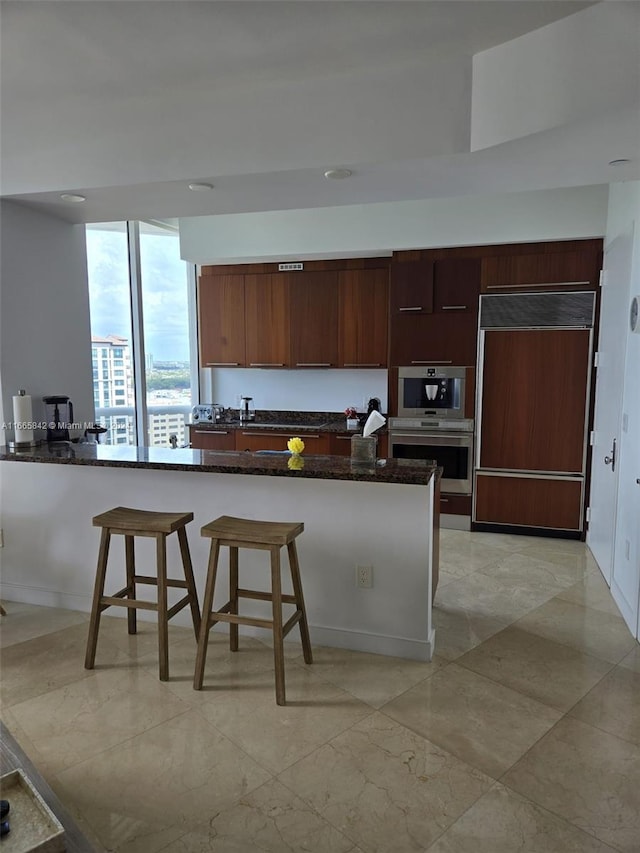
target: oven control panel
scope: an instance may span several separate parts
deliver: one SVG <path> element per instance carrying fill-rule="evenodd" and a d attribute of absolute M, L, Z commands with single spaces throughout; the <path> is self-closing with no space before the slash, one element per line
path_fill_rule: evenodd
<path fill-rule="evenodd" d="M 413 418 L 404 417 L 400 418 L 389 418 L 389 430 L 421 430 L 440 431 L 473 432 L 474 426 L 474 419 L 468 419 L 420 418 Z"/>

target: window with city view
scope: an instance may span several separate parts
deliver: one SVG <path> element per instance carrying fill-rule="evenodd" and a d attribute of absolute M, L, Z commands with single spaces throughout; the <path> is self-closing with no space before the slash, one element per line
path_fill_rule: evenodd
<path fill-rule="evenodd" d="M 179 256 L 178 232 L 151 223 L 140 223 L 133 229 L 129 223 L 104 223 L 87 226 L 87 255 L 90 302 L 94 395 L 97 421 L 107 428 L 103 441 L 110 444 L 139 444 L 169 446 L 173 435 L 180 446 L 188 442 L 186 425 L 192 404 L 193 368 L 190 358 L 189 267 Z M 130 240 L 137 241 L 138 268 L 130 265 Z M 142 322 L 136 326 L 132 323 L 132 304 L 137 299 Z M 142 336 L 135 335 L 134 328 L 142 328 Z M 144 400 L 144 406 L 136 408 L 136 401 Z M 141 366 L 136 376 L 135 364 Z"/>

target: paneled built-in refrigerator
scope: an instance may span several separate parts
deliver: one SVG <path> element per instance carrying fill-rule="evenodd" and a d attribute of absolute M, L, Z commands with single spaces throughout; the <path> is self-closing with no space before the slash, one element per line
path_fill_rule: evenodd
<path fill-rule="evenodd" d="M 500 529 L 493 526 L 509 526 L 519 531 L 560 531 L 578 536 L 583 528 L 595 297 L 595 292 L 572 292 L 516 293 L 481 296 L 480 315 L 473 519 L 476 529 Z"/>

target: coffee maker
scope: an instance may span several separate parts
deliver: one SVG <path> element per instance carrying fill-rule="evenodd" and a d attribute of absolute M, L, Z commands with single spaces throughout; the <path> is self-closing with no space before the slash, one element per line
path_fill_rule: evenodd
<path fill-rule="evenodd" d="M 69 442 L 70 438 L 69 431 L 69 427 L 73 422 L 73 405 L 68 396 L 56 395 L 42 397 L 45 404 L 45 416 L 47 424 L 47 443 L 65 442 Z"/>

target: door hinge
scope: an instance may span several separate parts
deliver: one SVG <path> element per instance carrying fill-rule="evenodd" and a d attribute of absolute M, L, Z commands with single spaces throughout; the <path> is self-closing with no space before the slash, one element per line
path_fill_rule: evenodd
<path fill-rule="evenodd" d="M 590 446 L 594 446 L 595 444 L 595 438 L 596 434 L 594 429 L 590 433 L 589 438 L 589 442 Z"/>
<path fill-rule="evenodd" d="M 599 365 L 599 351 L 596 351 L 594 354 L 594 366 L 596 369 Z"/>
<path fill-rule="evenodd" d="M 599 287 L 603 287 L 607 285 L 607 272 L 604 268 L 600 270 L 599 279 Z"/>
<path fill-rule="evenodd" d="M 592 508 L 588 507 L 586 509 L 586 522 L 589 523 L 591 518 L 591 509 Z"/>

